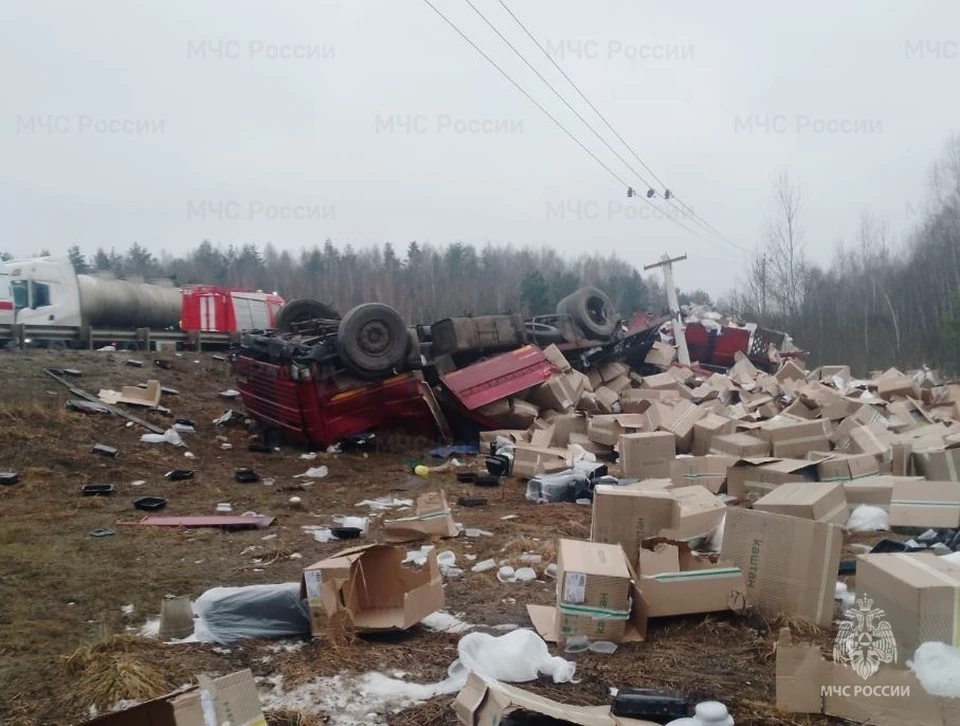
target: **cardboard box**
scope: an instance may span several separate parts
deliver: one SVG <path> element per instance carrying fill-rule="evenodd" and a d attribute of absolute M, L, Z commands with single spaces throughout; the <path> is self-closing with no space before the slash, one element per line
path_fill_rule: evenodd
<path fill-rule="evenodd" d="M 550 421 L 554 428 L 551 445 L 557 447 L 567 447 L 570 435 L 574 433 L 587 434 L 587 419 L 583 414 L 575 413 L 558 415 Z"/>
<path fill-rule="evenodd" d="M 885 432 L 879 435 L 872 427 L 862 426 L 857 426 L 850 431 L 850 451 L 854 453 L 869 454 L 877 457 L 882 461 L 890 461 L 891 457 L 889 436 Z"/>
<path fill-rule="evenodd" d="M 609 413 L 614 413 L 616 408 L 619 403 L 620 395 L 603 384 L 595 389 L 594 393 L 599 407 L 602 412 Z"/>
<path fill-rule="evenodd" d="M 703 406 L 699 406 L 685 400 L 677 403 L 666 417 L 661 421 L 660 430 L 672 432 L 676 438 L 676 447 L 678 452 L 685 453 L 690 451 L 693 441 L 693 429 L 696 422 L 708 413 L 709 409 Z"/>
<path fill-rule="evenodd" d="M 845 525 L 849 517 L 850 512 L 843 485 L 839 483 L 807 482 L 781 484 L 752 504 L 754 510 L 780 514 L 834 524 Z"/>
<path fill-rule="evenodd" d="M 622 376 L 628 376 L 631 368 L 623 363 L 614 361 L 603 364 L 597 368 L 604 383 L 606 383 Z"/>
<path fill-rule="evenodd" d="M 579 446 L 589 453 L 593 453 L 600 458 L 607 457 L 613 452 L 610 446 L 594 442 L 586 434 L 576 433 L 571 433 L 569 439 L 569 446 Z"/>
<path fill-rule="evenodd" d="M 672 390 L 676 391 L 679 387 L 680 381 L 668 372 L 663 373 L 650 376 L 644 376 L 642 387 L 655 390 Z"/>
<path fill-rule="evenodd" d="M 769 454 L 770 445 L 767 441 L 745 433 L 737 433 L 717 436 L 712 437 L 709 453 L 731 456 L 738 458 L 763 457 Z"/>
<path fill-rule="evenodd" d="M 563 539 L 559 539 L 557 545 L 557 602 L 555 625 L 561 644 L 572 636 L 585 635 L 591 640 L 620 641 L 631 613 L 631 599 L 634 578 L 631 566 L 624 551 L 619 545 Z"/>
<path fill-rule="evenodd" d="M 829 432 L 824 421 L 816 420 L 765 426 L 758 432 L 764 439 L 770 442 L 772 456 L 786 458 L 801 458 L 811 451 L 830 451 Z"/>
<path fill-rule="evenodd" d="M 812 482 L 816 481 L 816 470 L 817 462 L 801 459 L 781 459 L 757 458 L 755 459 L 741 459 L 728 469 L 727 478 L 727 493 L 742 501 L 759 498 L 784 484 L 791 483 Z"/>
<path fill-rule="evenodd" d="M 457 716 L 457 723 L 463 726 L 497 726 L 501 724 L 527 722 L 532 724 L 546 722 L 576 726 L 657 726 L 654 722 L 629 718 L 613 716 L 610 706 L 576 706 L 560 703 L 505 683 L 486 680 L 471 671 L 466 683 L 459 692 L 453 704 L 453 708 Z M 511 714 L 517 714 L 520 720 L 511 719 Z"/>
<path fill-rule="evenodd" d="M 235 726 L 266 726 L 267 722 L 262 712 L 256 685 L 251 670 L 243 670 L 217 678 L 210 678 L 204 675 L 198 675 L 198 685 L 185 690 L 181 690 L 84 722 L 83 726 L 203 726 L 215 719 L 215 723 L 229 723 Z"/>
<path fill-rule="evenodd" d="M 726 483 L 728 467 L 732 466 L 736 461 L 733 457 L 715 456 L 698 456 L 694 457 L 678 457 L 670 464 L 670 477 L 673 483 L 677 487 L 696 485 L 701 485 L 714 494 L 720 492 Z"/>
<path fill-rule="evenodd" d="M 628 376 L 620 376 L 607 382 L 603 385 L 611 390 L 615 391 L 618 395 L 624 391 L 631 388 L 631 382 Z"/>
<path fill-rule="evenodd" d="M 863 503 L 888 509 L 890 508 L 894 487 L 897 483 L 912 483 L 925 480 L 921 477 L 912 477 L 885 475 L 864 477 L 859 479 L 842 482 L 848 504 L 853 507 Z"/>
<path fill-rule="evenodd" d="M 603 385 L 603 380 L 599 372 L 596 368 L 591 368 L 587 370 L 586 374 L 589 381 L 589 386 L 590 390 L 595 391 Z"/>
<path fill-rule="evenodd" d="M 857 558 L 857 594 L 872 599 L 874 607 L 884 611 L 883 619 L 891 626 L 899 651 L 910 657 L 921 643 L 932 641 L 941 642 L 960 648 L 960 623 L 957 616 L 960 587 L 960 568 L 930 553 L 890 553 L 886 554 L 865 554 Z"/>
<path fill-rule="evenodd" d="M 610 446 L 616 445 L 622 435 L 643 432 L 652 432 L 655 427 L 651 428 L 652 418 L 644 414 L 610 414 L 590 417 L 586 425 L 586 432 L 591 441 Z"/>
<path fill-rule="evenodd" d="M 498 423 L 507 423 L 503 420 L 510 416 L 511 411 L 509 399 L 503 398 L 484 405 L 478 408 L 476 412 L 483 416 L 497 420 Z"/>
<path fill-rule="evenodd" d="M 706 456 L 710 451 L 712 442 L 715 437 L 720 436 L 734 434 L 736 430 L 736 422 L 720 415 L 711 413 L 694 422 L 692 452 L 696 456 Z"/>
<path fill-rule="evenodd" d="M 159 381 L 150 379 L 144 389 L 137 386 L 123 386 L 120 392 L 104 389 L 99 391 L 98 398 L 105 403 L 113 405 L 120 403 L 155 408 L 159 405 L 161 394 L 161 387 Z"/>
<path fill-rule="evenodd" d="M 789 360 L 781 366 L 775 375 L 776 381 L 805 381 L 807 373 L 803 367 L 793 360 Z"/>
<path fill-rule="evenodd" d="M 748 604 L 755 605 L 766 618 L 774 619 L 783 614 L 801 616 L 822 627 L 829 627 L 833 619 L 835 587 L 843 538 L 842 526 L 798 518 L 731 507 L 727 511 L 720 557 L 744 570 Z"/>
<path fill-rule="evenodd" d="M 529 441 L 529 433 L 525 430 L 503 429 L 497 430 L 483 431 L 479 432 L 479 448 L 481 453 L 489 453 L 490 449 L 490 444 L 495 441 L 498 437 L 504 437 L 516 443 L 520 443 Z"/>
<path fill-rule="evenodd" d="M 880 475 L 880 461 L 876 456 L 869 454 L 857 454 L 849 455 L 835 454 L 821 460 L 817 464 L 817 476 L 820 481 L 829 482 L 834 482 L 851 480 L 869 476 Z"/>
<path fill-rule="evenodd" d="M 952 448 L 937 451 L 913 452 L 912 460 L 918 474 L 931 481 L 960 481 L 960 448 Z"/>
<path fill-rule="evenodd" d="M 623 476 L 641 479 L 650 478 L 666 478 L 670 476 L 670 465 L 676 454 L 676 446 L 674 434 L 665 432 L 622 434 L 618 442 Z"/>
<path fill-rule="evenodd" d="M 646 615 L 652 617 L 704 613 L 734 609 L 742 612 L 746 607 L 746 585 L 742 570 L 734 565 L 707 556 L 693 553 L 686 543 L 666 539 L 652 539 L 641 542 L 637 575 L 637 582 Z"/>
<path fill-rule="evenodd" d="M 877 382 L 877 392 L 880 397 L 889 400 L 895 397 L 911 397 L 919 400 L 921 394 L 919 388 L 910 376 L 902 375 L 899 376 L 884 378 Z"/>
<path fill-rule="evenodd" d="M 407 630 L 428 615 L 444 607 L 443 584 L 434 548 L 428 553 L 427 564 L 422 567 L 404 563 L 407 553 L 403 546 L 373 544 L 344 550 L 334 556 L 313 564 L 303 570 L 300 596 L 308 601 L 311 620 L 311 633 L 315 636 L 322 635 L 327 618 L 343 612 L 351 625 L 359 631 L 370 632 Z"/>
<path fill-rule="evenodd" d="M 844 719 L 851 723 L 879 726 L 956 726 L 960 723 L 960 699 L 936 697 L 928 694 L 913 672 L 901 667 L 911 655 L 898 648 L 898 665 L 883 666 L 866 680 L 853 668 L 845 664 L 824 660 L 818 645 L 794 645 L 788 628 L 782 628 L 776 647 L 776 704 L 779 711 L 791 713 L 820 713 Z M 861 611 L 868 603 L 858 601 Z"/>
<path fill-rule="evenodd" d="M 512 471 L 513 476 L 520 478 L 528 479 L 541 473 L 550 473 L 563 470 L 569 467 L 568 454 L 566 449 L 553 448 L 548 446 L 538 446 L 531 444 L 518 444 L 514 450 L 514 459 Z M 552 430 L 548 433 L 552 440 Z"/>
<path fill-rule="evenodd" d="M 960 483 L 953 481 L 928 481 L 900 481 L 894 484 L 891 497 L 889 523 L 894 527 L 953 528 L 960 528 Z"/>
<path fill-rule="evenodd" d="M 594 491 L 590 539 L 595 542 L 619 545 L 626 553 L 631 563 L 635 563 L 639 552 L 639 544 L 642 539 L 656 537 L 678 524 L 678 506 L 676 500 L 664 491 L 663 487 L 643 488 L 649 482 L 642 482 L 634 485 L 621 486 L 597 485 Z"/>
<path fill-rule="evenodd" d="M 571 370 L 571 365 L 560 350 L 555 344 L 552 344 L 543 349 L 543 354 L 549 361 L 559 372 L 563 373 Z"/>
<path fill-rule="evenodd" d="M 646 363 L 663 368 L 668 368 L 672 363 L 675 357 L 676 351 L 675 347 L 659 341 L 653 343 L 653 345 L 650 351 L 645 358 Z"/>
<path fill-rule="evenodd" d="M 456 537 L 459 533 L 443 490 L 421 493 L 416 499 L 415 514 L 409 517 L 383 521 L 384 539 L 390 542 L 409 542 L 435 537 L 447 538 Z"/>
<path fill-rule="evenodd" d="M 540 414 L 539 408 L 535 405 L 521 399 L 514 398 L 509 400 L 509 414 L 506 418 L 509 425 L 515 426 L 519 428 L 528 428 Z"/>
<path fill-rule="evenodd" d="M 566 412 L 572 409 L 575 402 L 579 400 L 579 393 L 574 386 L 572 378 L 562 374 L 556 374 L 550 378 L 532 391 L 529 397 L 530 401 L 543 409 L 549 408 L 561 412 Z"/>
<path fill-rule="evenodd" d="M 695 485 L 670 489 L 666 492 L 676 503 L 673 515 L 673 523 L 669 529 L 663 530 L 662 535 L 671 539 L 687 541 L 698 540 L 713 533 L 722 521 L 727 508 L 711 491 L 701 485 Z"/>

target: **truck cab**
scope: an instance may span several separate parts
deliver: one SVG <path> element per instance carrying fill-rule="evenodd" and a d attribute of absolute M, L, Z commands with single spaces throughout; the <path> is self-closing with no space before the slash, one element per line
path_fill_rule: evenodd
<path fill-rule="evenodd" d="M 72 266 L 68 259 L 46 258 L 13 260 L 0 264 L 0 324 L 20 323 L 37 326 L 81 326 L 81 316 L 78 283 Z"/>

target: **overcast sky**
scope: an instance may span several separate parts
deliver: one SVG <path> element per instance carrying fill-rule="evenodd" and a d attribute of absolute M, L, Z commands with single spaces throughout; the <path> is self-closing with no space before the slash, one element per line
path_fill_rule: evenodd
<path fill-rule="evenodd" d="M 682 223 L 711 241 L 685 231 L 639 200 L 628 200 L 623 185 L 593 160 L 448 26 L 423 0 L 280 0 L 276 2 L 184 0 L 150 3 L 104 0 L 89 3 L 10 0 L 0 8 L 0 59 L 4 80 L 0 97 L 0 248 L 20 256 L 45 248 L 59 254 L 75 243 L 91 255 L 98 246 L 126 250 L 134 239 L 157 251 L 184 252 L 202 241 L 266 244 L 295 249 L 331 238 L 341 244 L 469 241 L 552 246 L 564 255 L 614 251 L 636 267 L 656 260 L 665 250 L 690 257 L 676 272 L 679 286 L 723 292 L 737 277 L 743 255 L 688 219 Z M 809 2 L 800 3 L 622 0 L 505 0 L 508 5 L 662 181 L 701 217 L 743 248 L 756 248 L 770 208 L 770 178 L 786 170 L 802 189 L 808 255 L 827 263 L 840 240 L 853 241 L 863 209 L 886 219 L 897 238 L 920 219 L 928 172 L 950 134 L 960 132 L 960 4 L 954 0 Z M 431 0 L 625 182 L 645 191 L 644 183 L 605 148 L 462 0 Z M 648 181 L 651 176 L 618 143 L 497 1 L 472 1 Z"/>

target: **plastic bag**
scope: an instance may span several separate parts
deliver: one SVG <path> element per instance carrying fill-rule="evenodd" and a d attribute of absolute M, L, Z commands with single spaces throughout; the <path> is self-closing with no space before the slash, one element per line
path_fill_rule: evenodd
<path fill-rule="evenodd" d="M 529 480 L 526 493 L 526 500 L 539 503 L 574 502 L 582 498 L 592 499 L 591 479 L 584 473 L 571 470 L 546 475 L 539 475 Z"/>
<path fill-rule="evenodd" d="M 142 435 L 140 441 L 146 443 L 168 443 L 175 446 L 186 446 L 178 431 L 174 427 L 166 430 L 164 434 L 156 434 L 150 433 Z"/>
<path fill-rule="evenodd" d="M 448 669 L 449 679 L 465 678 L 471 670 L 484 678 L 511 683 L 520 683 L 536 680 L 541 674 L 551 676 L 554 683 L 565 683 L 573 680 L 576 664 L 559 657 L 552 657 L 544 640 L 532 630 L 516 630 L 497 637 L 483 633 L 470 633 L 462 637 L 458 644 L 458 658 Z"/>
<path fill-rule="evenodd" d="M 217 587 L 206 591 L 194 602 L 193 609 L 199 620 L 196 627 L 197 632 L 209 631 L 211 641 L 227 645 L 246 639 L 261 638 L 280 638 L 307 634 L 310 630 L 309 610 L 300 597 L 300 583 L 284 583 L 279 584 L 238 587 Z"/>
<path fill-rule="evenodd" d="M 889 515 L 887 511 L 882 508 L 865 504 L 861 504 L 853 510 L 848 520 L 846 527 L 848 531 L 860 532 L 883 531 L 889 531 Z"/>

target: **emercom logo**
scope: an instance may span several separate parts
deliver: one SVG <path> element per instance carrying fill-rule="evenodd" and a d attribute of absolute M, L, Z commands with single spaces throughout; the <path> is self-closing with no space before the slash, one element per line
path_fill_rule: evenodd
<path fill-rule="evenodd" d="M 883 664 L 897 663 L 897 646 L 891 625 L 881 618 L 886 614 L 884 610 L 873 607 L 874 601 L 864 595 L 856 600 L 857 607 L 845 612 L 850 619 L 841 624 L 835 641 L 833 655 L 834 661 L 850 667 L 864 680 L 875 674 Z"/>

